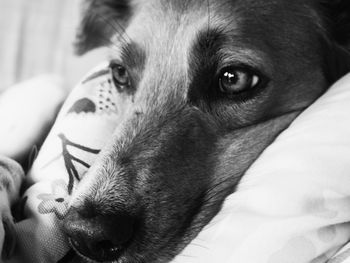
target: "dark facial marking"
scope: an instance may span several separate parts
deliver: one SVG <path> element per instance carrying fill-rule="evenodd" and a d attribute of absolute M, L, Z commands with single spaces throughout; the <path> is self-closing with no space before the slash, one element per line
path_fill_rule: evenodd
<path fill-rule="evenodd" d="M 78 114 L 83 112 L 87 113 L 92 112 L 90 113 L 95 113 L 96 111 L 96 106 L 94 102 L 87 98 L 82 98 L 75 102 L 68 112 L 68 114 L 71 113 L 76 113 Z"/>
<path fill-rule="evenodd" d="M 102 69 L 104 70 L 100 70 L 92 74 L 88 77 L 82 81 L 82 84 L 84 84 L 92 80 L 102 76 L 105 75 L 109 74 L 109 69 Z"/>
<path fill-rule="evenodd" d="M 218 65 L 218 59 L 217 55 L 221 45 L 224 41 L 225 37 L 219 30 L 211 30 L 209 31 L 203 31 L 197 34 L 197 38 L 194 42 L 192 49 L 190 53 L 189 63 L 189 67 L 190 71 L 189 74 L 192 78 L 192 82 L 189 88 L 189 94 L 188 98 L 189 102 L 194 104 L 198 106 L 201 100 L 208 100 L 213 94 L 213 90 L 209 88 L 213 85 Z"/>

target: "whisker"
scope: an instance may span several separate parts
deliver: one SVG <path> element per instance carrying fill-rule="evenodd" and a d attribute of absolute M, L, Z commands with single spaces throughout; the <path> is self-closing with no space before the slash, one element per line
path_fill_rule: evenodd
<path fill-rule="evenodd" d="M 121 42 L 125 43 L 132 42 L 132 38 L 126 33 L 126 29 L 116 20 L 107 20 L 105 17 L 98 13 L 96 13 L 96 14 L 102 22 L 103 22 L 111 28 L 118 34 L 121 39 Z"/>
<path fill-rule="evenodd" d="M 97 33 L 94 37 L 101 40 L 113 50 L 117 50 L 118 51 L 120 50 L 120 46 L 115 43 L 116 42 L 111 39 L 111 33 L 115 32 L 116 33 L 118 37 L 118 41 L 120 41 L 125 47 L 128 42 L 125 37 L 126 37 L 131 40 L 131 39 L 125 31 L 125 28 L 120 24 L 116 21 L 112 20 L 108 20 L 102 15 L 97 11 L 93 11 L 88 19 L 88 23 L 92 24 L 93 27 L 95 23 L 101 23 L 105 25 L 105 27 L 99 27 Z M 111 23 L 115 21 L 115 24 Z"/>
<path fill-rule="evenodd" d="M 207 9 L 208 15 L 207 34 L 207 43 L 211 42 L 210 41 L 209 37 L 210 33 L 210 25 L 211 21 L 210 6 L 210 0 L 207 0 Z"/>
<path fill-rule="evenodd" d="M 183 254 L 179 254 L 178 256 L 189 258 L 195 258 L 195 256 Z"/>
<path fill-rule="evenodd" d="M 223 185 L 225 185 L 225 191 L 227 188 L 227 191 L 232 187 L 237 185 L 238 181 L 237 179 L 241 177 L 242 176 L 236 176 L 234 177 L 227 177 L 211 186 L 210 188 L 205 191 L 206 193 L 206 198 L 204 201 L 204 202 L 208 202 L 212 200 L 214 198 L 220 195 L 222 195 L 226 196 L 223 190 L 215 191 Z M 232 180 L 237 181 L 234 183 L 227 183 L 231 181 Z"/>
<path fill-rule="evenodd" d="M 119 46 L 114 43 L 109 37 L 104 37 L 109 35 L 108 29 L 107 27 L 105 28 L 99 32 L 94 37 L 98 39 L 103 40 L 106 44 L 107 45 L 111 45 L 110 49 L 111 48 L 115 48 L 117 50 L 119 50 Z M 97 13 L 96 12 L 92 14 L 91 20 L 95 20 L 100 21 L 110 26 L 104 19 L 101 19 L 101 16 Z M 118 32 L 117 32 L 117 33 L 121 34 Z"/>
<path fill-rule="evenodd" d="M 194 246 L 199 247 L 204 249 L 209 250 L 209 247 L 199 244 L 195 243 L 189 243 L 188 246 Z"/>

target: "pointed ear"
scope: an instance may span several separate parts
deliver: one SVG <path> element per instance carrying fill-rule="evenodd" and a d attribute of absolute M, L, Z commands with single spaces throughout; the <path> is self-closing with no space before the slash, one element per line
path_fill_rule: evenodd
<path fill-rule="evenodd" d="M 321 4 L 321 15 L 324 22 L 324 28 L 326 33 L 327 53 L 326 66 L 330 82 L 333 82 L 347 73 L 350 72 L 350 0 L 318 0 Z"/>
<path fill-rule="evenodd" d="M 76 38 L 75 49 L 77 54 L 81 55 L 95 48 L 109 44 L 112 36 L 118 33 L 122 33 L 124 29 L 127 25 L 132 12 L 131 8 L 130 1 L 126 0 L 85 0 L 83 3 L 83 10 L 82 17 Z"/>

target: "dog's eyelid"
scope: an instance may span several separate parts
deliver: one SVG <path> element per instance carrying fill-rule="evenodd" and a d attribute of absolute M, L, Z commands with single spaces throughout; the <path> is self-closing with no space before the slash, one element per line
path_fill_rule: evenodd
<path fill-rule="evenodd" d="M 246 49 L 234 48 L 234 50 L 229 49 L 229 50 L 223 49 L 219 52 L 219 56 L 218 71 L 223 68 L 233 66 L 240 66 L 249 68 L 258 73 L 265 76 L 270 77 L 273 71 L 271 66 L 270 59 L 266 55 L 256 51 L 252 49 Z"/>
<path fill-rule="evenodd" d="M 114 84 L 120 93 L 121 92 L 126 92 L 132 95 L 135 91 L 135 86 L 132 79 L 130 72 L 127 67 L 126 67 L 121 63 L 117 60 L 112 60 L 109 65 L 111 77 Z"/>
<path fill-rule="evenodd" d="M 239 62 L 233 62 L 231 63 L 226 65 L 224 64 L 219 66 L 216 73 L 216 76 L 220 76 L 225 69 L 229 68 L 233 68 L 243 70 L 248 72 L 253 76 L 257 76 L 257 77 L 266 81 L 270 81 L 270 78 L 267 73 L 266 73 L 259 68 L 258 67 L 243 63 Z"/>
<path fill-rule="evenodd" d="M 109 61 L 109 67 L 112 67 L 114 65 L 120 65 L 125 67 L 122 61 L 120 60 L 122 59 L 116 59 L 110 58 Z"/>
<path fill-rule="evenodd" d="M 217 69 L 216 74 L 217 75 L 221 73 L 222 69 L 227 68 L 238 68 L 247 70 L 259 76 L 267 76 L 267 78 L 270 74 L 266 72 L 266 70 L 261 66 L 254 63 L 245 62 L 234 60 L 236 61 L 232 61 L 225 63 L 219 64 Z"/>

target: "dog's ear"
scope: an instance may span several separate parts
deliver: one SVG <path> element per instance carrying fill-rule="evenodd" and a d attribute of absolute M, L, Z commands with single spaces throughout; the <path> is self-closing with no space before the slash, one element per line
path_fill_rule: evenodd
<path fill-rule="evenodd" d="M 83 11 L 79 29 L 78 30 L 75 45 L 75 50 L 78 55 L 83 54 L 92 49 L 109 44 L 111 38 L 114 34 L 122 32 L 126 26 L 131 15 L 132 10 L 130 0 L 85 0 L 83 3 Z"/>
<path fill-rule="evenodd" d="M 327 32 L 326 40 L 327 44 L 326 44 L 328 52 L 327 51 L 328 57 L 327 64 L 328 72 L 330 73 L 329 77 L 329 81 L 333 82 L 342 76 L 350 71 L 350 0 L 318 0 L 321 8 L 321 15 L 323 19 L 324 23 L 324 31 Z"/>
<path fill-rule="evenodd" d="M 336 42 L 350 51 L 350 0 L 321 0 L 321 4 L 322 4 L 326 20 L 326 24 L 329 32 Z"/>

